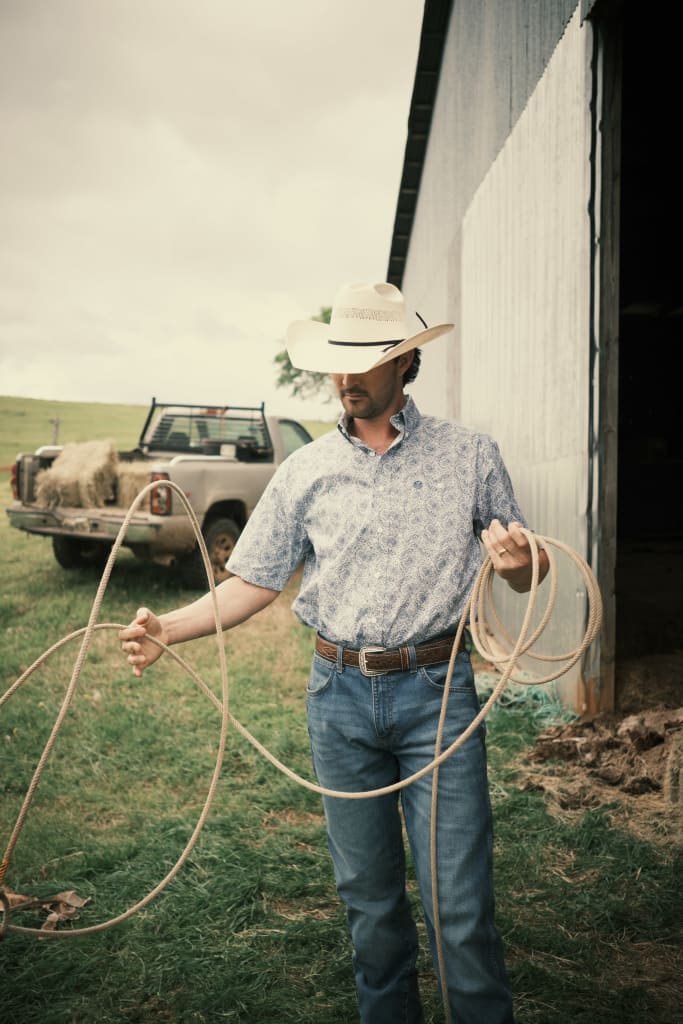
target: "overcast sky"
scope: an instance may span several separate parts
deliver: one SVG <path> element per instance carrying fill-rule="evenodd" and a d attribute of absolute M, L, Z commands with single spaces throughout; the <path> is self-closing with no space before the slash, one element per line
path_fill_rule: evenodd
<path fill-rule="evenodd" d="M 148 404 L 150 399 L 244 404 L 265 400 L 270 412 L 301 416 L 336 413 L 336 407 L 291 402 L 274 384 L 273 360 L 290 320 L 315 315 L 345 281 L 385 280 L 424 5 L 417 0 L 0 0 L 0 394 L 66 400 Z"/>

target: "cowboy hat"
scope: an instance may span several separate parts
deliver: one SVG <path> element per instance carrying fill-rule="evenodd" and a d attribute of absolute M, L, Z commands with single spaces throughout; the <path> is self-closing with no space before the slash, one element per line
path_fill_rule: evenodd
<path fill-rule="evenodd" d="M 295 368 L 326 373 L 364 373 L 406 352 L 433 340 L 452 329 L 453 324 L 443 324 L 412 333 L 414 329 L 408 325 L 403 294 L 393 285 L 388 283 L 344 285 L 336 295 L 329 324 L 311 320 L 296 320 L 287 327 L 286 346 L 291 363 Z"/>

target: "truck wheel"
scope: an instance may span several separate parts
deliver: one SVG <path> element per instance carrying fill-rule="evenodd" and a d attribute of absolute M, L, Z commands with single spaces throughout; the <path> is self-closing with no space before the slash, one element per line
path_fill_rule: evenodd
<path fill-rule="evenodd" d="M 225 563 L 231 554 L 241 530 L 233 520 L 226 518 L 218 518 L 211 521 L 202 531 L 213 570 L 214 580 L 216 584 L 229 577 L 230 573 L 225 568 Z M 195 546 L 191 554 L 180 561 L 178 566 L 181 578 L 185 585 L 194 589 L 206 590 L 208 586 L 206 574 L 199 547 Z"/>
<path fill-rule="evenodd" d="M 110 544 L 84 540 L 77 538 L 57 535 L 52 537 L 53 551 L 56 560 L 61 567 L 67 569 L 74 569 L 90 567 L 102 568 L 105 564 L 110 552 Z"/>

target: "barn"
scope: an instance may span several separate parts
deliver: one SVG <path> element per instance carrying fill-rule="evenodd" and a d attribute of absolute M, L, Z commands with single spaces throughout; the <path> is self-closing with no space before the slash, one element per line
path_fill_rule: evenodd
<path fill-rule="evenodd" d="M 682 647 L 680 581 L 683 564 L 683 527 L 679 494 L 678 360 L 683 322 L 683 277 L 680 272 L 679 72 L 680 6 L 657 2 L 648 5 L 602 0 L 426 0 L 387 278 L 403 289 L 408 303 L 429 322 L 454 321 L 456 335 L 428 346 L 413 394 L 422 411 L 454 418 L 498 439 L 527 519 L 537 532 L 563 540 L 587 557 L 600 583 L 606 612 L 600 640 L 560 684 L 562 699 L 589 714 L 613 708 L 618 700 L 622 666 L 642 658 L 669 671 Z M 559 651 L 574 646 L 585 625 L 586 593 L 567 568 L 547 646 Z M 519 598 L 504 595 L 505 613 L 515 619 Z"/>

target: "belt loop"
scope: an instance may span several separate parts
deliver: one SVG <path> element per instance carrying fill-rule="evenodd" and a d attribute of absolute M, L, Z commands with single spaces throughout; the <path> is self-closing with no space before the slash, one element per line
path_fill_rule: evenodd
<path fill-rule="evenodd" d="M 339 673 L 343 672 L 344 667 L 343 662 L 343 653 L 344 649 L 342 644 L 336 644 L 336 669 Z"/>
<path fill-rule="evenodd" d="M 410 671 L 414 672 L 418 669 L 416 653 L 416 649 L 414 644 L 407 644 L 407 648 L 409 655 L 410 663 L 409 665 Z"/>

